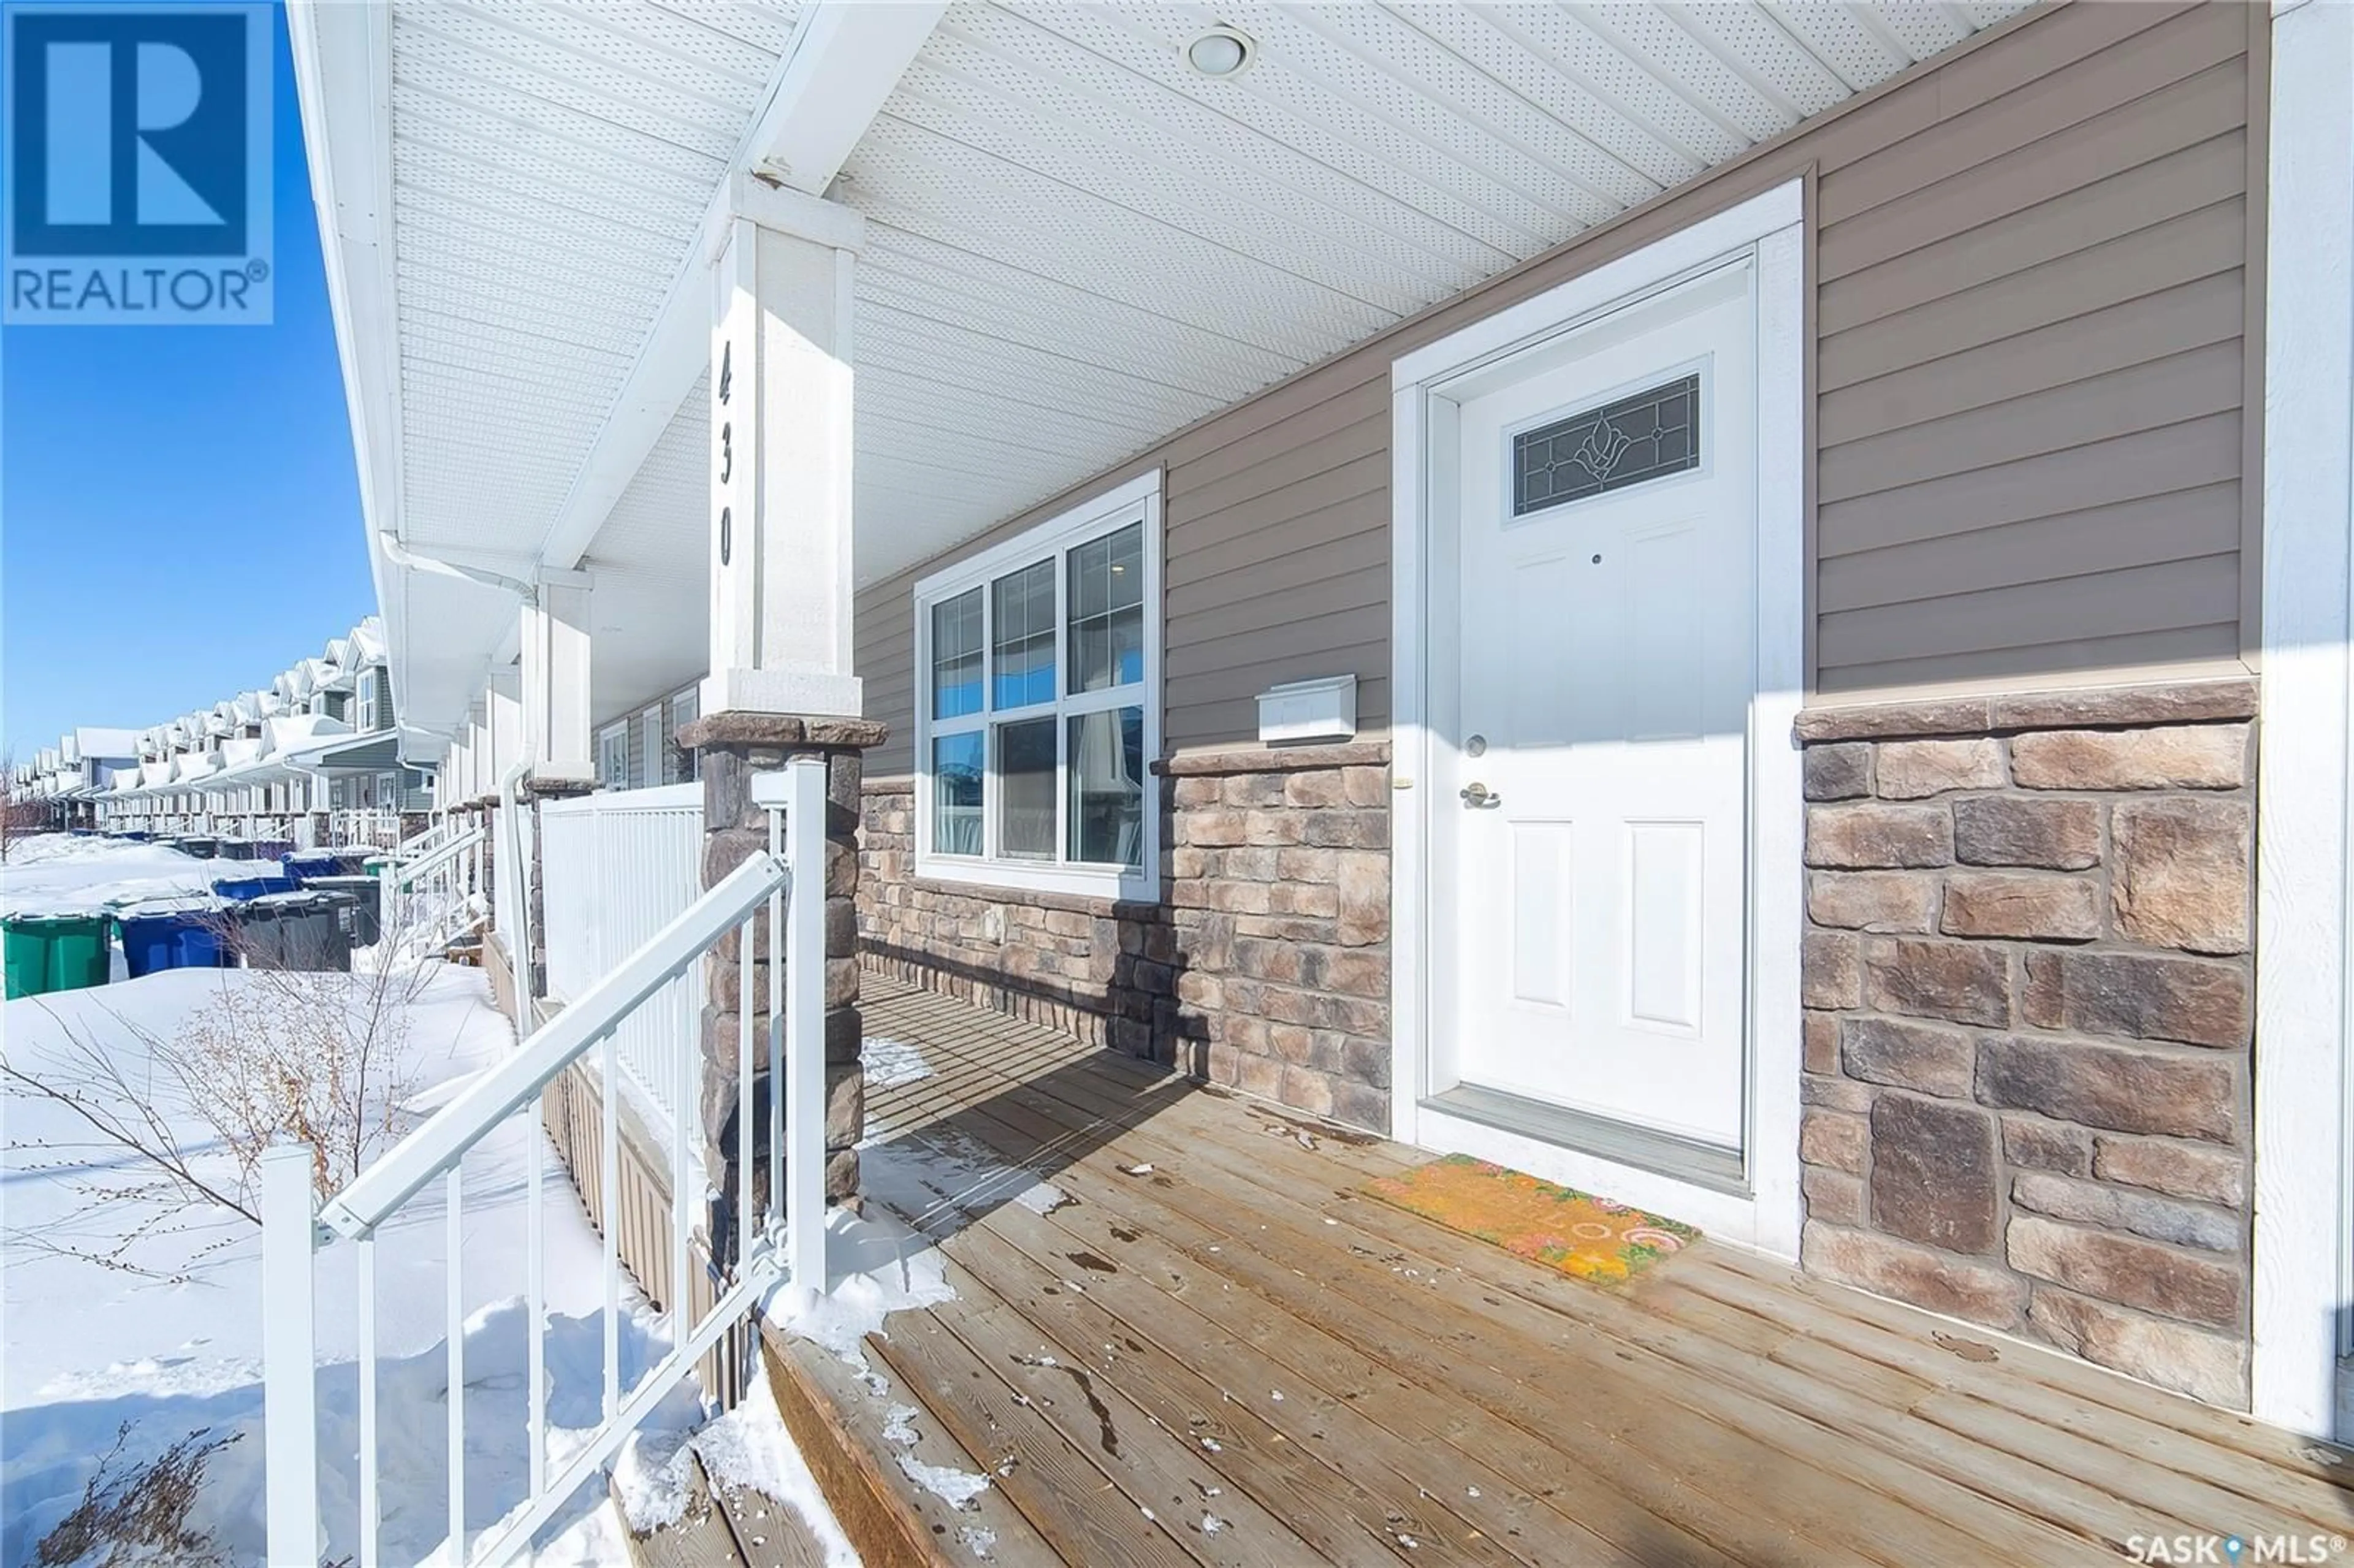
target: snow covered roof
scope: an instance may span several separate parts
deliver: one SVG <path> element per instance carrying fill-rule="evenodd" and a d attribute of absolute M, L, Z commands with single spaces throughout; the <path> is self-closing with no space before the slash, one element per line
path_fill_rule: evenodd
<path fill-rule="evenodd" d="M 75 731 L 80 755 L 84 759 L 124 760 L 135 758 L 141 749 L 137 732 L 125 728 L 81 726 Z"/>

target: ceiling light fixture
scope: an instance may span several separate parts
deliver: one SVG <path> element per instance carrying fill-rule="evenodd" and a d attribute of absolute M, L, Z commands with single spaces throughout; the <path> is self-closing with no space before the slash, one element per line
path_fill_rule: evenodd
<path fill-rule="evenodd" d="M 1256 56 L 1256 44 L 1248 36 L 1233 27 L 1221 25 L 1211 28 L 1191 41 L 1183 51 L 1186 63 L 1196 74 L 1214 79 L 1234 76 L 1247 68 Z"/>

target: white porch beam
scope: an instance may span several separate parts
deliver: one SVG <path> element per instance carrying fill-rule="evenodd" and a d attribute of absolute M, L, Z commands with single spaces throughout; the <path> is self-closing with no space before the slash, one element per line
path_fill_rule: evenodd
<path fill-rule="evenodd" d="M 752 122 L 710 205 L 695 249 L 686 257 L 544 545 L 541 562 L 555 570 L 575 567 L 709 362 L 709 276 L 736 213 L 733 190 L 742 172 L 758 172 L 798 192 L 820 194 L 828 186 L 946 10 L 946 0 L 911 0 L 902 5 L 821 0 L 806 7 Z"/>
<path fill-rule="evenodd" d="M 590 717 L 590 578 L 588 573 L 543 571 L 535 602 L 526 602 L 520 610 L 522 694 L 525 736 L 533 784 L 577 786 L 595 783 Z"/>
<path fill-rule="evenodd" d="M 701 689 L 700 711 L 855 716 L 862 713 L 862 684 L 852 670 L 853 272 L 864 221 L 847 208 L 741 176 L 735 183 L 736 213 L 713 280 L 710 396 L 711 612 L 709 672 Z"/>

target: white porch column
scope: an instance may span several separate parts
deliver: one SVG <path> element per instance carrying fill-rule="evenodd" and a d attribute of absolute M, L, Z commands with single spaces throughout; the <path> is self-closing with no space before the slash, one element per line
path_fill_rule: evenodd
<path fill-rule="evenodd" d="M 492 767 L 482 786 L 484 794 L 496 794 L 506 772 L 524 758 L 523 679 L 519 663 L 492 670 L 486 692 L 487 719 Z"/>
<path fill-rule="evenodd" d="M 710 376 L 712 580 L 710 671 L 701 690 L 700 714 L 746 713 L 843 717 L 862 712 L 861 687 L 852 663 L 852 322 L 854 255 L 864 241 L 864 219 L 845 207 L 738 175 L 716 268 Z"/>
<path fill-rule="evenodd" d="M 544 570 L 539 574 L 537 603 L 525 604 L 521 609 L 521 682 L 525 740 L 534 762 L 530 780 L 535 789 L 574 789 L 593 785 L 596 778 L 590 730 L 590 578 L 586 572 Z"/>
<path fill-rule="evenodd" d="M 2264 353 L 2263 710 L 2258 739 L 2252 1414 L 2260 1419 L 2318 1436 L 2354 1437 L 2354 1363 L 2344 1362 L 2354 1288 L 2354 1245 L 2349 1239 L 2349 1016 L 2354 1006 L 2354 778 L 2348 762 L 2354 700 L 2354 470 L 2346 439 L 2354 416 L 2354 7 L 2277 0 L 2272 8 Z"/>
<path fill-rule="evenodd" d="M 491 736 L 488 725 L 488 701 L 487 693 L 475 698 L 470 705 L 467 727 L 467 752 L 469 764 L 465 799 L 477 801 L 488 790 L 483 779 L 492 773 Z"/>

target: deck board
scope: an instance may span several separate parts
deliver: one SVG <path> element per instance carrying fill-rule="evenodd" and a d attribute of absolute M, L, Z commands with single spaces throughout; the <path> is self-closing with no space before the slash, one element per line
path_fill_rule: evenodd
<path fill-rule="evenodd" d="M 1620 1287 L 1580 1283 L 1370 1197 L 1363 1184 L 1429 1157 L 1082 1047 L 1066 1036 L 868 974 L 865 1028 L 921 1055 L 925 1075 L 869 1087 L 867 1165 L 910 1221 L 940 1241 L 958 1300 L 895 1316 L 866 1350 L 896 1391 L 881 1397 L 841 1379 L 828 1427 L 890 1468 L 880 1425 L 892 1401 L 920 1408 L 926 1442 L 991 1478 L 999 1563 L 1266 1565 L 1298 1562 L 1728 1564 L 2115 1562 L 2131 1535 L 2350 1532 L 2354 1510 L 2343 1455 L 2025 1344 L 1858 1294 L 1704 1239 Z M 970 1562 L 936 1499 L 920 1529 L 938 1562 Z"/>

